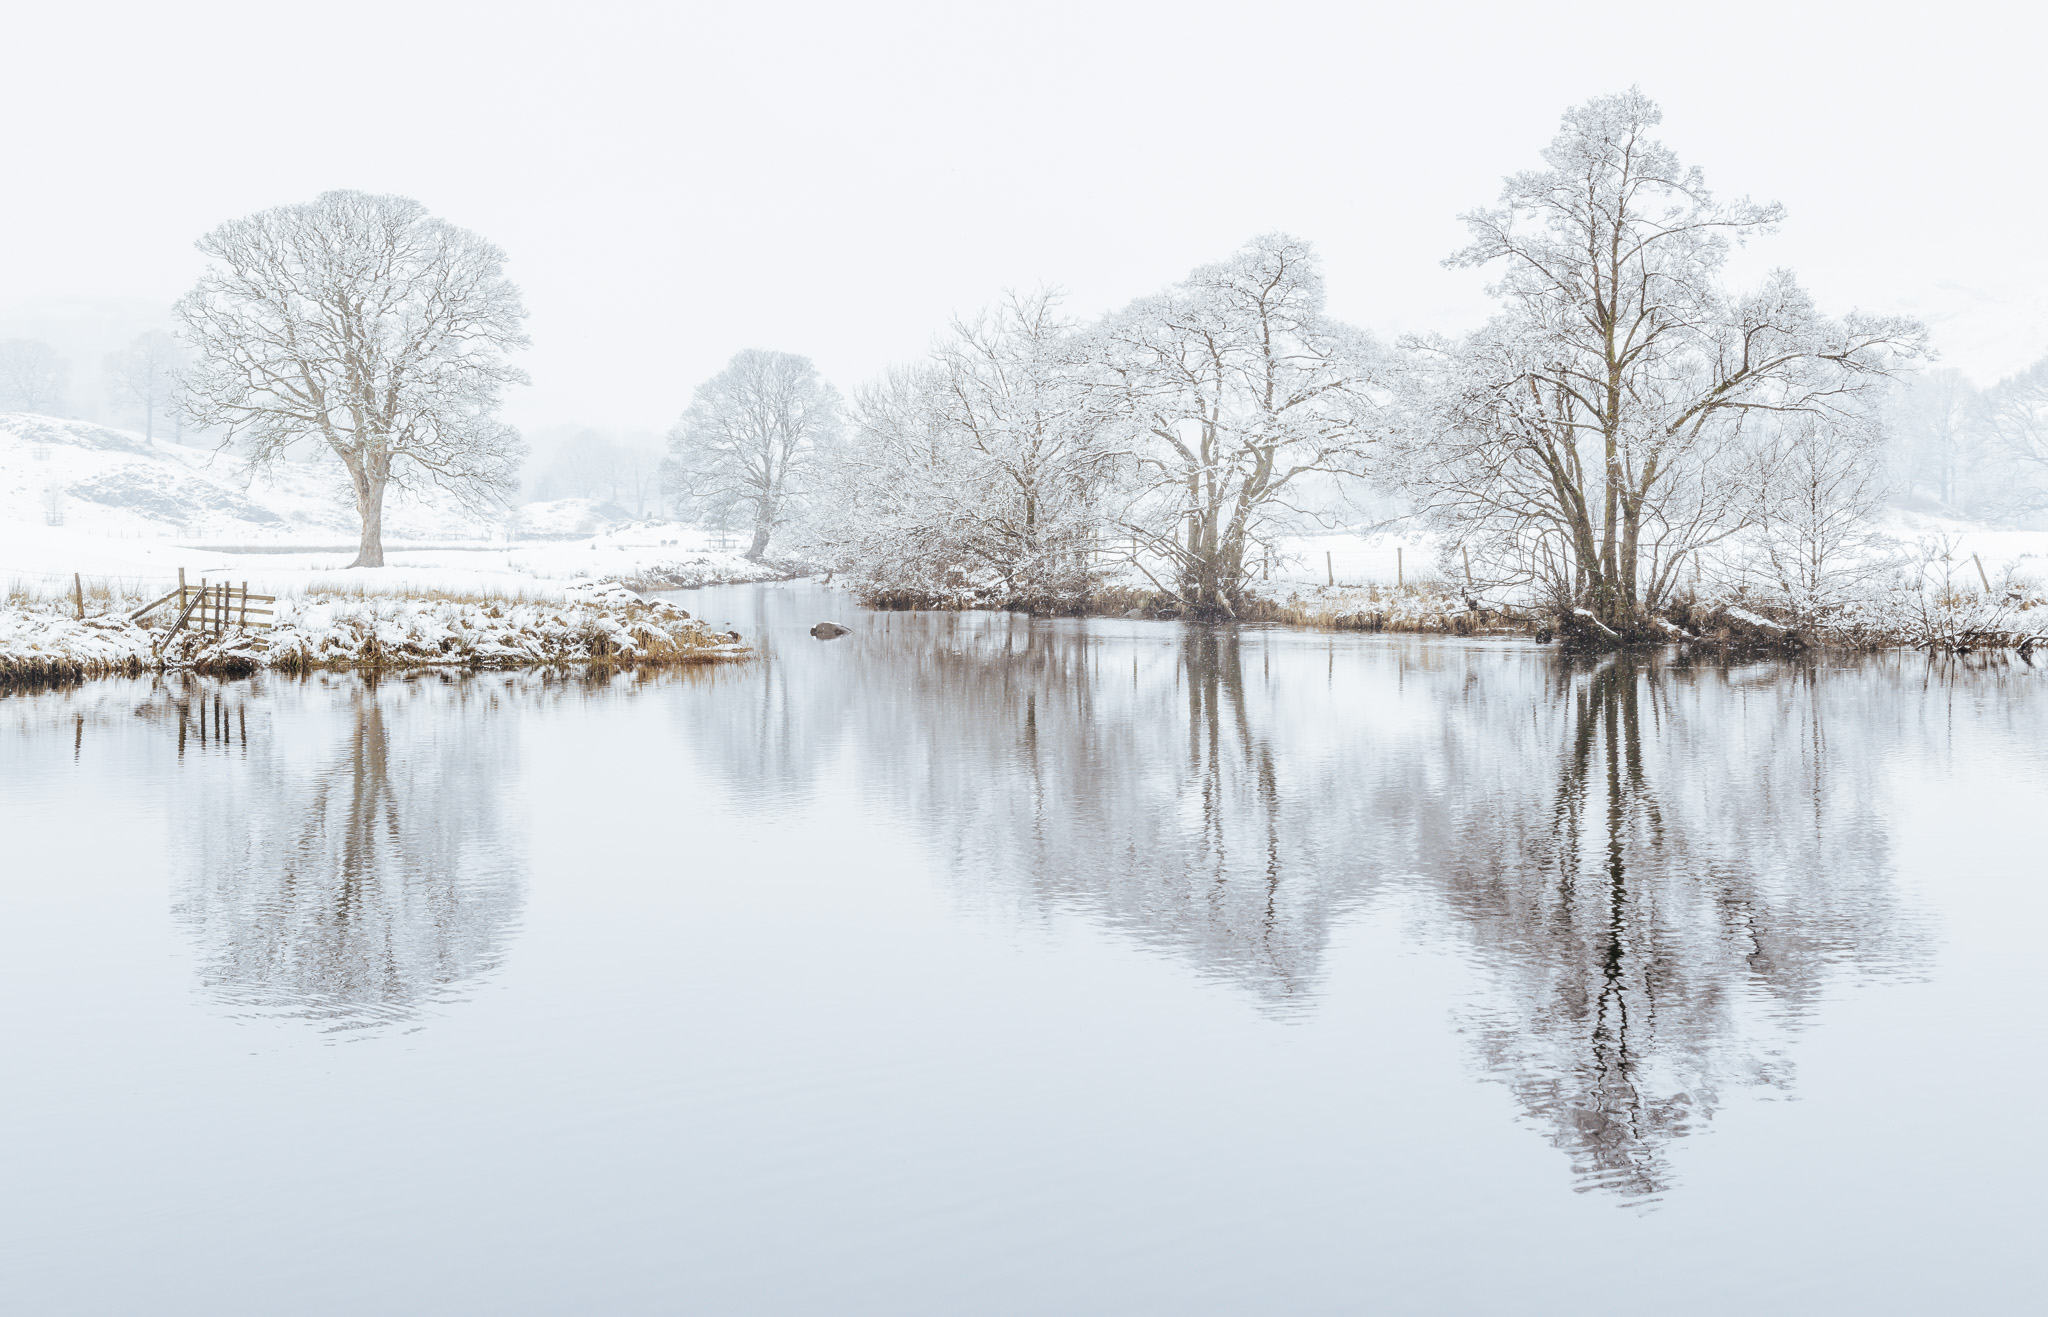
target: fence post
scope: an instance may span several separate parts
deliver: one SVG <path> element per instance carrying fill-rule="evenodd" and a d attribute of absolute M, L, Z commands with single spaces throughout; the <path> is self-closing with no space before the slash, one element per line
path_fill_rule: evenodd
<path fill-rule="evenodd" d="M 1326 571 L 1329 585 L 1334 587 L 1334 579 L 1333 556 L 1331 551 L 1326 550 Z"/>
<path fill-rule="evenodd" d="M 1973 553 L 1972 558 L 1978 570 L 1987 596 L 1991 591 L 1988 576 L 1978 554 Z"/>
<path fill-rule="evenodd" d="M 1405 577 L 1403 557 L 1403 549 L 1397 545 L 1397 588 L 1405 588 Z"/>
<path fill-rule="evenodd" d="M 82 581 L 79 573 L 74 572 L 74 591 L 76 606 L 76 613 L 77 619 L 82 621 L 85 617 L 82 590 Z"/>

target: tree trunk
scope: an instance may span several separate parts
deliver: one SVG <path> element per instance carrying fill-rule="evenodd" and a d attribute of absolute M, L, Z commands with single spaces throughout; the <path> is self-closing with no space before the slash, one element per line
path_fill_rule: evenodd
<path fill-rule="evenodd" d="M 756 525 L 751 544 L 745 555 L 748 560 L 759 561 L 765 553 L 770 538 L 770 528 L 764 521 Z"/>
<path fill-rule="evenodd" d="M 1622 539 L 1615 616 L 1610 624 L 1626 631 L 1640 625 L 1643 600 L 1639 588 L 1638 576 L 1640 536 L 1640 508 L 1632 502 L 1624 506 Z"/>
<path fill-rule="evenodd" d="M 366 476 L 356 476 L 354 480 L 361 525 L 358 557 L 350 567 L 381 567 L 385 565 L 381 534 L 382 505 L 386 484 L 385 480 Z"/>

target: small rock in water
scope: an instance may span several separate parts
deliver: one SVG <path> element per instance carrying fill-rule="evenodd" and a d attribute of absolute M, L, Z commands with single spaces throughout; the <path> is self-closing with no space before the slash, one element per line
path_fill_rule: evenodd
<path fill-rule="evenodd" d="M 811 628 L 810 634 L 819 639 L 826 640 L 833 639 L 849 633 L 851 629 L 828 621 L 818 623 Z"/>

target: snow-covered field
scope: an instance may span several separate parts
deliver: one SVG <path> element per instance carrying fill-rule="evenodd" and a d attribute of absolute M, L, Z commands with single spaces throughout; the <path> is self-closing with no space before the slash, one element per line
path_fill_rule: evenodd
<path fill-rule="evenodd" d="M 353 545 L 219 544 L 166 539 L 110 539 L 71 529 L 11 524 L 0 530 L 0 583 L 19 593 L 68 594 L 76 572 L 88 587 L 100 582 L 135 591 L 175 586 L 181 567 L 190 583 L 229 581 L 260 593 L 289 594 L 343 590 L 353 593 L 442 593 L 554 599 L 578 582 L 614 580 L 648 588 L 681 588 L 700 584 L 780 579 L 788 573 L 777 567 L 749 561 L 695 528 L 669 523 L 639 523 L 574 541 L 449 541 L 423 546 L 387 541 L 385 568 L 351 569 Z"/>
<path fill-rule="evenodd" d="M 374 594 L 438 593 L 562 600 L 567 586 L 612 579 L 656 588 L 775 579 L 785 572 L 744 558 L 732 542 L 697 528 L 670 522 L 632 520 L 583 498 L 530 504 L 497 525 L 481 524 L 451 506 L 393 496 L 386 515 L 386 567 L 348 570 L 355 555 L 356 516 L 332 466 L 287 464 L 254 478 L 233 458 L 82 422 L 17 413 L 0 415 L 0 582 L 13 594 L 56 596 L 71 591 L 73 576 L 133 593 L 170 589 L 178 580 L 245 583 L 255 592 L 285 595 L 337 589 Z M 575 538 L 526 539 L 514 535 L 551 535 Z"/>

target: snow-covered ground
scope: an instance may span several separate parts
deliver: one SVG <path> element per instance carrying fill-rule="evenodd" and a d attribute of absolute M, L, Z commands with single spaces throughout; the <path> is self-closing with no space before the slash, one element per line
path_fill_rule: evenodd
<path fill-rule="evenodd" d="M 285 542 L 310 538 L 330 541 L 353 538 L 357 523 L 339 464 L 283 462 L 264 475 L 253 475 L 237 457 L 84 422 L 26 413 L 0 413 L 0 517 L 13 524 L 67 526 L 109 539 L 226 538 L 241 542 Z M 430 535 L 458 529 L 475 534 L 485 531 L 442 502 L 394 497 L 387 508 L 387 528 L 395 537 Z"/>
<path fill-rule="evenodd" d="M 1372 533 L 1335 532 L 1284 538 L 1277 554 L 1267 565 L 1260 578 L 1281 587 L 1317 585 L 1358 586 L 1409 584 L 1437 575 L 1437 540 L 1426 532 L 1413 529 Z"/>
<path fill-rule="evenodd" d="M 440 593 L 557 600 L 576 582 L 618 580 L 654 587 L 776 579 L 782 570 L 746 560 L 732 540 L 681 523 L 627 520 L 620 511 L 582 498 L 529 504 L 496 526 L 481 524 L 449 505 L 393 496 L 386 513 L 386 567 L 348 570 L 355 555 L 356 513 L 332 466 L 284 464 L 267 476 L 251 476 L 236 459 L 82 422 L 17 413 L 0 415 L 0 584 L 12 593 L 51 596 L 70 592 L 73 576 L 131 593 L 169 589 L 178 579 L 245 582 L 256 592 L 286 595 L 339 589 L 367 593 Z M 576 536 L 552 539 L 511 538 L 514 534 Z"/>
<path fill-rule="evenodd" d="M 1460 573 L 1455 560 L 1445 569 L 1437 539 L 1425 531 L 1411 529 L 1365 534 L 1342 532 L 1283 539 L 1278 558 L 1270 567 L 1270 579 L 1283 595 L 1291 585 L 1378 586 L 1436 581 L 1455 587 Z M 1923 541 L 1946 539 L 1959 563 L 1974 576 L 1973 554 L 1980 558 L 1990 580 L 1998 581 L 2008 567 L 2037 582 L 2048 582 L 2048 530 L 2017 530 L 1990 528 L 1961 520 L 1888 508 L 1878 529 L 1909 550 Z"/>
<path fill-rule="evenodd" d="M 178 629 L 179 612 L 174 600 L 136 617 L 126 601 L 95 601 L 82 619 L 53 602 L 0 601 L 0 680 L 65 678 L 130 673 L 161 667 L 233 672 L 265 667 L 304 671 L 327 666 L 498 668 L 593 661 L 627 664 L 717 661 L 745 657 L 748 651 L 739 633 L 720 631 L 666 600 L 647 601 L 616 585 L 584 583 L 567 587 L 564 599 L 520 603 L 383 597 L 280 597 L 267 627 L 241 628 L 232 609 L 215 630 L 199 622 Z"/>
<path fill-rule="evenodd" d="M 0 415 L 0 585 L 13 593 L 54 596 L 69 592 L 73 576 L 133 593 L 167 589 L 179 579 L 245 582 L 256 592 L 289 595 L 337 590 L 375 594 L 427 593 L 557 599 L 574 583 L 617 579 L 642 588 L 777 579 L 784 571 L 742 558 L 735 541 L 681 523 L 627 520 L 621 510 L 580 498 L 528 504 L 494 526 L 479 523 L 448 504 L 394 497 L 387 511 L 386 568 L 347 569 L 355 555 L 356 515 L 333 465 L 289 464 L 255 478 L 235 458 L 83 422 L 16 413 Z M 1277 599 L 1350 587 L 1433 584 L 1456 590 L 1460 570 L 1454 560 L 1446 570 L 1434 537 L 1410 527 L 1367 534 L 1338 532 L 1286 538 L 1254 588 Z M 2011 566 L 2030 579 L 2048 578 L 2048 531 L 1990 529 L 1937 516 L 1893 510 L 1883 529 L 1906 545 L 1941 537 L 1971 573 L 1975 554 L 1994 582 Z"/>
<path fill-rule="evenodd" d="M 1990 581 L 1999 581 L 2007 569 L 2038 586 L 2048 582 L 2048 531 L 1989 528 L 1957 519 L 1888 508 L 1879 530 L 1910 548 L 1922 543 L 1946 542 L 1958 562 L 1967 563 L 1973 556 L 1980 560 Z M 1966 569 L 1975 572 L 1974 563 Z"/>

